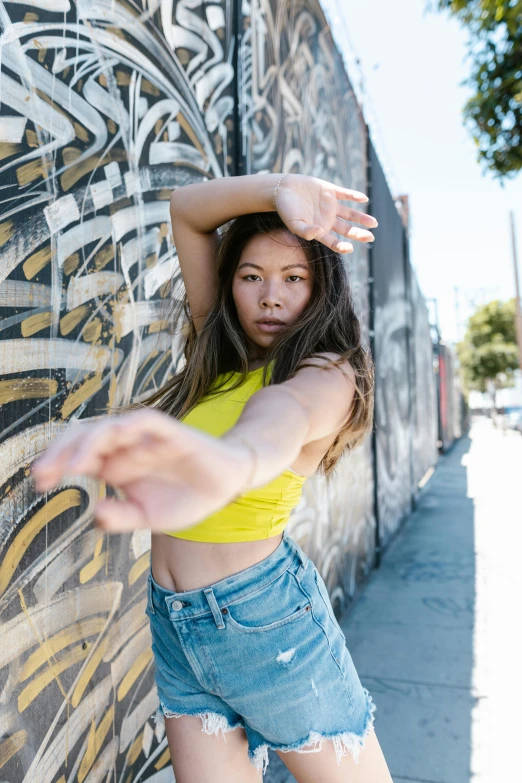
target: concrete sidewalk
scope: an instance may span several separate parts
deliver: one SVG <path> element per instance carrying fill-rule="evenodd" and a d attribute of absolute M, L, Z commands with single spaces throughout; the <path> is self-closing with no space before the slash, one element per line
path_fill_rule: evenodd
<path fill-rule="evenodd" d="M 375 727 L 395 783 L 519 783 L 522 779 L 519 757 L 522 693 L 520 646 L 518 642 L 522 588 L 522 438 L 518 433 L 497 431 L 488 420 L 479 420 L 472 428 L 469 438 L 462 438 L 439 462 L 433 475 L 422 492 L 416 508 L 385 553 L 380 568 L 372 572 L 354 605 L 341 622 L 356 668 L 377 705 Z M 271 783 L 295 783 L 276 754 L 270 754 Z"/>
<path fill-rule="evenodd" d="M 395 782 L 400 783 L 516 783 L 522 780 L 519 757 L 522 688 L 519 634 L 522 579 L 520 565 L 522 534 L 522 437 L 516 432 L 501 433 L 486 420 L 477 421 L 468 438 L 463 438 L 441 460 L 419 499 L 418 505 L 384 556 L 382 565 L 372 576 L 353 609 L 342 623 L 350 650 L 363 684 L 369 689 L 377 705 L 375 728 Z"/>

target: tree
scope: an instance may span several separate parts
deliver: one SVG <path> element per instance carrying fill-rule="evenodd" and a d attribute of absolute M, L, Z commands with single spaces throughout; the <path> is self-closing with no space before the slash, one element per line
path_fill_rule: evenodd
<path fill-rule="evenodd" d="M 457 344 L 457 349 L 465 388 L 482 392 L 491 391 L 493 406 L 495 407 L 497 389 L 513 385 L 513 371 L 518 368 L 518 350 L 516 342 L 515 317 L 515 298 L 505 302 L 496 300 L 482 306 L 469 318 L 467 329 L 463 341 Z"/>
<path fill-rule="evenodd" d="M 522 0 L 435 0 L 439 8 L 446 9 L 469 28 L 468 55 L 471 60 L 471 76 L 464 83 L 472 88 L 473 93 L 463 110 L 465 124 L 469 129 L 478 149 L 478 160 L 500 180 L 514 177 L 522 167 Z"/>

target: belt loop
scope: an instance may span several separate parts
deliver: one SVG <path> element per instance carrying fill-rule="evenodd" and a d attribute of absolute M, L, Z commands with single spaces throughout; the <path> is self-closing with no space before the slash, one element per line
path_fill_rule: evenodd
<path fill-rule="evenodd" d="M 153 591 L 152 579 L 151 575 L 149 572 L 148 581 L 147 593 L 148 592 L 147 598 L 149 611 L 154 614 L 156 613 L 152 598 L 152 589 Z"/>
<path fill-rule="evenodd" d="M 302 549 L 295 540 L 288 536 L 287 541 L 292 547 L 297 554 L 300 560 L 302 566 L 302 570 L 306 570 L 308 562 L 308 558 Z"/>
<path fill-rule="evenodd" d="M 287 541 L 299 558 L 300 564 L 295 575 L 298 582 L 300 583 L 301 578 L 303 574 L 306 570 L 309 560 L 297 542 L 288 536 Z"/>
<path fill-rule="evenodd" d="M 212 587 L 204 588 L 204 593 L 206 597 L 218 628 L 221 629 L 225 628 L 225 624 L 223 620 L 222 614 L 217 603 Z"/>

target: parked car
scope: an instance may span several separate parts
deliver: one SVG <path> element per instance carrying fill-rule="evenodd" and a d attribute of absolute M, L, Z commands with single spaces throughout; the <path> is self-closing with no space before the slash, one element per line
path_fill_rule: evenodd
<path fill-rule="evenodd" d="M 517 409 L 511 411 L 506 414 L 506 422 L 507 428 L 515 430 L 522 434 L 522 409 Z"/>

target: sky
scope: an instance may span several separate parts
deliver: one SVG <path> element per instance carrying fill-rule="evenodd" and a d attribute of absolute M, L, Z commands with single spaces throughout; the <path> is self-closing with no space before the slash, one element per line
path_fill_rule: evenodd
<path fill-rule="evenodd" d="M 356 54 L 360 64 L 348 72 L 358 91 L 363 87 L 365 116 L 374 130 L 373 136 L 393 195 L 408 194 L 410 202 L 410 256 L 424 296 L 437 298 L 441 334 L 448 343 L 463 338 L 467 319 L 475 307 L 493 299 L 507 299 L 515 296 L 509 213 L 514 210 L 520 277 L 522 273 L 522 173 L 502 187 L 477 161 L 476 148 L 471 135 L 463 125 L 462 110 L 471 90 L 461 83 L 469 76 L 470 65 L 466 60 L 467 31 L 446 13 L 427 11 L 428 0 L 325 0 L 323 6 L 329 16 L 343 15 L 331 23 L 332 31 L 353 65 Z"/>

